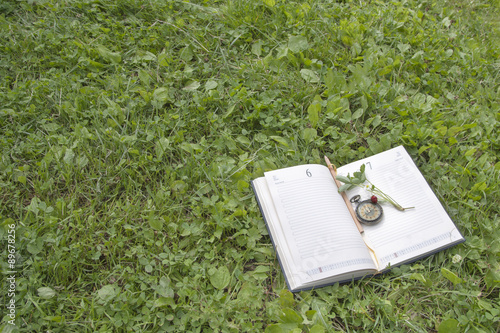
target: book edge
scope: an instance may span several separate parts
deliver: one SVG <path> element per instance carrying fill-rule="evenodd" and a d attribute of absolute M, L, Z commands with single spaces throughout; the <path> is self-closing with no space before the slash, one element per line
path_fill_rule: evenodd
<path fill-rule="evenodd" d="M 277 250 L 275 242 L 270 229 L 262 207 L 258 193 L 255 187 L 254 181 L 259 178 L 257 178 L 251 181 L 251 186 L 253 191 L 260 211 L 270 238 L 275 253 L 286 283 L 287 287 L 291 292 L 292 290 L 291 286 L 290 288 L 290 283 L 287 276 L 280 256 Z"/>
<path fill-rule="evenodd" d="M 449 244 L 449 245 L 432 252 L 428 253 L 424 255 L 413 258 L 410 261 L 396 265 L 384 270 L 378 272 L 374 274 L 368 274 L 361 277 L 357 277 L 355 278 L 338 281 L 332 281 L 324 284 L 303 288 L 298 288 L 293 290 L 289 289 L 292 293 L 295 293 L 304 291 L 308 291 L 325 287 L 333 285 L 337 283 L 342 284 L 356 281 L 368 278 L 378 277 L 380 275 L 386 274 L 395 268 L 410 264 L 419 260 L 421 260 L 430 256 L 448 249 L 454 246 L 465 242 L 466 240 L 464 238 L 460 240 Z"/>

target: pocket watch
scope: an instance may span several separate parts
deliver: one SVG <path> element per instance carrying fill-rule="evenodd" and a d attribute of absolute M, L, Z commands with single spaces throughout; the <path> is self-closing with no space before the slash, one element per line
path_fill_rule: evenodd
<path fill-rule="evenodd" d="M 383 216 L 383 210 L 380 204 L 376 203 L 371 200 L 365 200 L 360 202 L 361 197 L 360 195 L 356 195 L 350 199 L 350 203 L 357 203 L 357 208 L 356 206 L 355 211 L 358 221 L 366 225 L 374 225 L 380 222 Z"/>

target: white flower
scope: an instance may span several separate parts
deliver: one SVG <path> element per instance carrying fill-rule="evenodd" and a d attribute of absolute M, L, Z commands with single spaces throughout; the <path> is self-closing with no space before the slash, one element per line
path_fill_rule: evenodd
<path fill-rule="evenodd" d="M 462 261 L 462 257 L 458 254 L 457 254 L 452 257 L 452 261 L 455 265 L 456 264 Z"/>

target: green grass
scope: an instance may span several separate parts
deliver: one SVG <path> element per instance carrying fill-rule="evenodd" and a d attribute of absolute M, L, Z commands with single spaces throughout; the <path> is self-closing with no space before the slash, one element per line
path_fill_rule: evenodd
<path fill-rule="evenodd" d="M 337 2 L 325 0 L 296 1 L 215 1 L 3 0 L 0 4 L 0 260 L 3 273 L 9 272 L 7 250 L 9 225 L 15 225 L 16 323 L 19 332 L 113 332 L 180 331 L 357 332 L 361 331 L 424 332 L 498 332 L 500 316 L 500 207 L 500 64 L 499 1 L 471 1 Z M 376 278 L 291 295 L 287 289 L 249 183 L 264 171 L 304 163 L 319 163 L 326 153 L 338 166 L 401 144 L 405 146 L 468 242 Z M 11 331 L 5 306 L 10 300 L 5 273 L 0 294 L 3 332 Z"/>

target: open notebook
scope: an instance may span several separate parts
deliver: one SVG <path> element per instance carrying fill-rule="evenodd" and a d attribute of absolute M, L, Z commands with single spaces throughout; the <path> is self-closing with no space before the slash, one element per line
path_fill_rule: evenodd
<path fill-rule="evenodd" d="M 384 212 L 382 221 L 376 225 L 364 227 L 364 233 L 375 252 L 376 256 L 371 255 L 356 226 L 328 168 L 322 165 L 308 164 L 268 172 L 251 182 L 289 288 L 293 292 L 310 289 L 339 282 L 344 282 L 385 271 L 394 266 L 414 261 L 464 241 L 462 236 L 404 148 L 400 146 L 384 152 L 338 168 L 338 175 L 352 174 L 365 164 L 367 178 L 403 206 L 415 206 L 412 210 L 399 211 L 386 202 L 382 204 Z M 347 192 L 349 198 L 357 194 L 367 200 L 372 194 L 362 189 L 357 188 Z"/>

